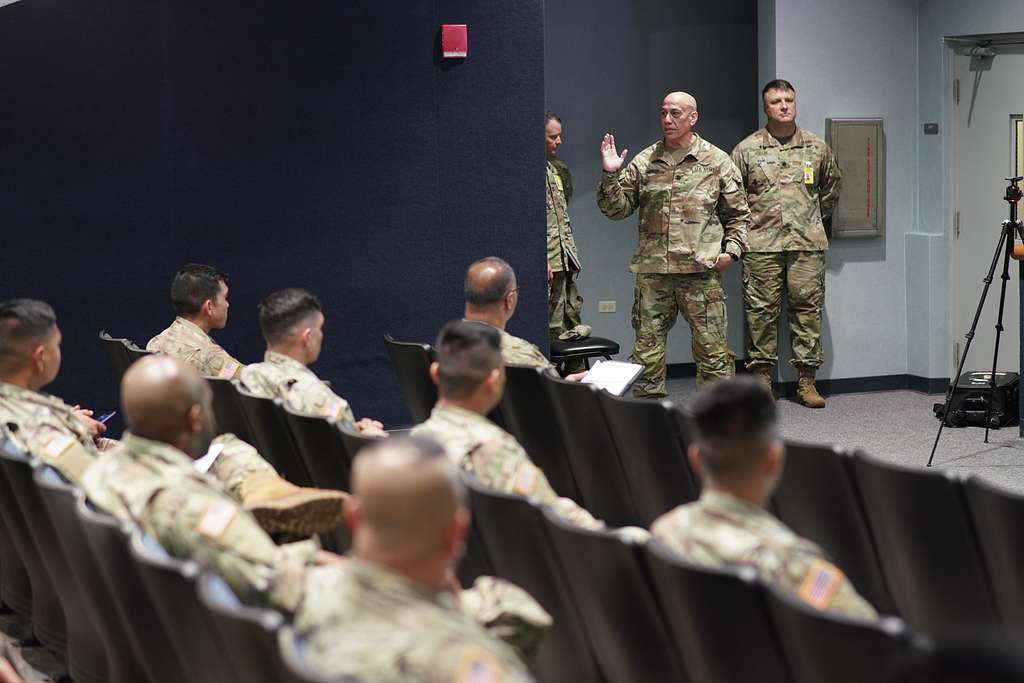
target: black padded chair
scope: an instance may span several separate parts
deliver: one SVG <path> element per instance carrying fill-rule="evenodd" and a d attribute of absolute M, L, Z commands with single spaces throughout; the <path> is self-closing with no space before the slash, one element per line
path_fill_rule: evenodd
<path fill-rule="evenodd" d="M 83 495 L 79 495 L 75 510 L 84 538 L 100 570 L 111 601 L 109 609 L 115 613 L 127 635 L 127 640 L 121 642 L 120 647 L 131 647 L 147 673 L 148 680 L 154 683 L 180 683 L 189 679 L 167 632 L 145 587 L 142 582 L 128 548 L 130 526 L 121 524 L 113 517 L 96 509 Z"/>
<path fill-rule="evenodd" d="M 154 354 L 156 352 L 143 349 L 138 347 L 130 340 L 125 340 L 124 344 L 130 361 L 130 364 L 144 357 Z"/>
<path fill-rule="evenodd" d="M 676 410 L 670 401 L 656 401 L 617 397 L 607 392 L 599 392 L 602 409 L 614 439 L 624 473 L 642 526 L 646 528 L 661 515 L 679 505 L 695 500 L 699 494 L 699 485 L 689 465 L 683 444 L 679 437 L 673 414 Z"/>
<path fill-rule="evenodd" d="M 27 518 L 19 497 L 15 495 L 14 482 L 10 481 L 9 472 L 21 465 L 28 466 L 28 458 L 5 440 L 0 447 L 0 513 L 20 558 L 28 574 L 31 586 L 32 602 L 31 624 L 33 632 L 38 640 L 50 650 L 66 660 L 67 652 L 67 633 L 63 608 L 44 558 L 38 548 L 34 537 L 36 530 Z M 36 489 L 29 476 L 30 486 Z"/>
<path fill-rule="evenodd" d="M 31 583 L 27 572 L 3 519 L 4 513 L 0 506 L 0 602 L 27 621 L 31 619 L 32 607 Z"/>
<path fill-rule="evenodd" d="M 996 598 L 996 602 L 1008 635 L 1018 643 L 1024 631 L 1024 580 L 1021 575 L 1021 569 L 1024 565 L 1024 538 L 1021 533 L 1020 523 L 1024 518 L 1024 497 L 1017 493 L 1002 489 L 976 476 L 972 476 L 964 483 L 969 510 Z"/>
<path fill-rule="evenodd" d="M 263 398 L 251 393 L 243 386 L 236 385 L 238 396 L 248 422 L 252 429 L 253 444 L 264 458 L 287 480 L 299 486 L 313 486 L 312 478 L 301 458 L 285 420 L 282 400 Z"/>
<path fill-rule="evenodd" d="M 633 500 L 614 440 L 609 429 L 598 398 L 599 390 L 592 385 L 547 378 L 543 384 L 551 400 L 552 407 L 560 429 L 571 469 L 580 493 L 579 501 L 586 509 L 612 527 L 642 524 L 641 519 L 635 508 Z"/>
<path fill-rule="evenodd" d="M 103 579 L 100 568 L 88 545 L 76 513 L 76 490 L 62 479 L 57 470 L 45 465 L 37 465 L 34 478 L 65 555 L 74 579 L 72 590 L 77 590 L 93 625 L 97 628 L 104 650 L 107 669 L 106 680 L 112 683 L 135 683 L 146 679 L 145 669 L 138 659 L 120 618 L 112 607 L 113 599 Z M 71 661 L 71 676 L 75 678 L 75 666 Z"/>
<path fill-rule="evenodd" d="M 303 638 L 289 625 L 285 625 L 280 629 L 278 639 L 278 648 L 280 653 L 282 664 L 280 681 L 284 683 L 359 683 L 356 679 L 345 676 L 326 676 L 313 671 L 305 660 Z"/>
<path fill-rule="evenodd" d="M 960 480 L 952 475 L 928 470 L 903 468 L 879 461 L 858 452 L 853 455 L 854 471 L 870 526 L 874 531 L 884 572 L 899 614 L 916 630 L 939 637 L 967 636 L 984 639 L 998 630 L 999 618 L 995 600 L 972 523 L 966 508 L 964 491 Z"/>
<path fill-rule="evenodd" d="M 349 462 L 351 462 L 362 449 L 379 441 L 381 437 L 369 436 L 365 435 L 360 432 L 347 429 L 343 427 L 339 427 L 341 438 L 348 455 Z"/>
<path fill-rule="evenodd" d="M 285 622 L 284 616 L 275 610 L 250 606 L 242 603 L 223 579 L 209 571 L 203 571 L 195 582 L 199 599 L 210 615 L 217 631 L 226 647 L 226 653 L 239 678 L 246 683 L 275 683 L 278 679 L 281 663 L 277 642 L 277 632 Z"/>
<path fill-rule="evenodd" d="M 213 378 L 206 378 L 213 395 L 213 408 L 217 423 L 218 434 L 231 433 L 250 444 L 254 443 L 253 431 L 244 412 L 234 380 Z"/>
<path fill-rule="evenodd" d="M 435 359 L 432 347 L 427 344 L 397 341 L 386 333 L 384 340 L 390 360 L 398 378 L 400 387 L 415 425 L 426 420 L 437 400 L 437 390 L 429 374 L 429 367 Z"/>
<path fill-rule="evenodd" d="M 492 491 L 480 484 L 469 474 L 463 476 L 470 493 L 471 509 L 481 531 L 496 575 L 520 586 L 542 605 L 555 621 L 552 629 L 544 637 L 535 656 L 535 669 L 541 681 L 601 681 L 602 677 L 593 653 L 593 648 L 583 627 L 580 615 L 569 591 L 567 579 L 556 556 L 540 507 L 525 498 Z"/>
<path fill-rule="evenodd" d="M 788 441 L 783 476 L 773 498 L 774 511 L 781 520 L 798 534 L 811 540 L 821 546 L 850 579 L 859 592 L 880 612 L 892 614 L 894 607 L 881 567 L 881 563 L 859 493 L 854 482 L 849 453 L 836 448 Z"/>
<path fill-rule="evenodd" d="M 549 508 L 544 511 L 551 538 L 600 666 L 609 682 L 659 681 L 665 683 L 688 680 L 652 589 L 638 558 L 639 547 L 622 541 L 610 532 L 584 530 L 564 520 Z"/>
<path fill-rule="evenodd" d="M 896 617 L 883 617 L 878 620 L 862 620 L 831 612 L 818 610 L 805 604 L 792 595 L 772 587 L 766 587 L 765 592 L 768 608 L 796 683 L 864 683 L 901 667 L 912 652 L 911 637 L 905 623 Z"/>
<path fill-rule="evenodd" d="M 136 528 L 131 534 L 129 542 L 132 558 L 166 631 L 171 635 L 171 643 L 192 676 L 187 680 L 202 683 L 215 683 L 242 682 L 233 667 L 233 662 L 224 657 L 226 647 L 214 625 L 212 617 L 199 601 L 196 591 L 196 578 L 200 571 L 199 564 L 190 560 L 184 561 L 170 556 L 155 540 Z"/>
<path fill-rule="evenodd" d="M 110 358 L 116 381 L 119 384 L 124 373 L 134 360 L 129 356 L 126 344 L 130 340 L 122 338 L 113 338 L 104 330 L 99 333 L 99 337 L 100 343 L 104 350 Z"/>
<path fill-rule="evenodd" d="M 550 345 L 551 355 L 551 360 L 558 368 L 560 373 L 565 374 L 568 361 L 579 359 L 583 359 L 585 368 L 590 368 L 590 358 L 603 358 L 610 361 L 613 356 L 620 352 L 620 347 L 617 342 L 601 337 L 591 336 L 583 339 L 564 341 L 560 340 L 552 341 Z"/>
<path fill-rule="evenodd" d="M 295 413 L 286 406 L 282 406 L 285 421 L 296 446 L 298 453 L 311 477 L 313 485 L 320 488 L 350 491 L 350 456 L 337 422 L 318 417 L 313 417 Z"/>
<path fill-rule="evenodd" d="M 550 399 L 545 389 L 543 371 L 536 367 L 509 365 L 506 369 L 506 386 L 500 406 L 506 429 L 518 440 L 534 463 L 543 470 L 548 481 L 559 495 L 580 501 L 580 494 L 565 452 L 565 448 Z"/>

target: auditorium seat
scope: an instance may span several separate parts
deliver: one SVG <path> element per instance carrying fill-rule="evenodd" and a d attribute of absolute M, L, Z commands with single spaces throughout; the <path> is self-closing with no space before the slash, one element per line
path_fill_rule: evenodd
<path fill-rule="evenodd" d="M 781 520 L 798 534 L 815 542 L 824 549 L 832 561 L 844 571 L 858 591 L 881 613 L 893 614 L 894 608 L 881 568 L 881 563 L 859 493 L 853 480 L 852 466 L 849 453 L 833 447 L 790 442 L 786 446 L 786 455 L 781 482 L 773 497 L 774 511 Z"/>
<path fill-rule="evenodd" d="M 348 459 L 350 463 L 363 448 L 376 442 L 382 437 L 371 436 L 365 435 L 361 432 L 348 429 L 343 427 L 339 427 L 342 442 L 347 452 Z"/>
<path fill-rule="evenodd" d="M 1024 521 L 1024 497 L 1017 493 L 1000 488 L 976 476 L 972 476 L 965 483 L 966 495 L 969 509 L 995 595 L 997 608 L 1001 615 L 1008 636 L 1018 643 L 1024 632 L 1024 580 L 1021 573 L 1024 562 L 1024 537 L 1021 532 Z"/>
<path fill-rule="evenodd" d="M 196 581 L 196 587 L 199 600 L 209 613 L 215 628 L 225 646 L 225 652 L 239 679 L 245 683 L 276 683 L 282 665 L 277 644 L 277 633 L 286 620 L 282 614 L 272 609 L 255 607 L 243 604 L 223 579 L 210 571 L 206 570 L 201 572 Z"/>
<path fill-rule="evenodd" d="M 351 677 L 328 676 L 319 674 L 311 669 L 305 660 L 304 652 L 304 641 L 291 625 L 285 625 L 280 629 L 278 639 L 278 647 L 282 662 L 281 679 L 282 683 L 360 683 L 355 679 Z"/>
<path fill-rule="evenodd" d="M 264 398 L 251 393 L 244 386 L 236 385 L 238 396 L 248 422 L 253 431 L 254 445 L 263 457 L 287 480 L 299 486 L 313 486 L 311 476 L 300 457 L 296 445 L 286 424 L 281 400 Z"/>
<path fill-rule="evenodd" d="M 646 528 L 661 515 L 679 505 L 696 500 L 699 494 L 699 487 L 690 466 L 672 414 L 676 409 L 671 402 L 617 397 L 602 391 L 599 395 L 601 406 L 618 450 L 621 464 L 642 526 Z"/>
<path fill-rule="evenodd" d="M 311 477 L 313 485 L 320 488 L 350 491 L 350 457 L 337 422 L 318 417 L 302 415 L 293 411 L 288 406 L 281 406 L 286 424 L 295 444 L 298 453 Z"/>
<path fill-rule="evenodd" d="M 190 673 L 190 683 L 243 683 L 243 679 L 237 675 L 229 659 L 224 656 L 226 648 L 214 626 L 212 617 L 198 600 L 195 580 L 201 568 L 195 561 L 172 558 L 155 540 L 140 529 L 131 532 L 129 544 L 131 555 L 151 601 L 171 638 L 169 645 L 174 648 Z"/>
<path fill-rule="evenodd" d="M 101 344 L 110 359 L 114 372 L 116 382 L 119 386 L 122 377 L 124 373 L 133 361 L 128 353 L 126 344 L 129 340 L 121 338 L 112 338 L 105 330 L 100 332 L 98 336 Z"/>
<path fill-rule="evenodd" d="M 568 362 L 575 359 L 583 359 L 585 368 L 590 369 L 590 358 L 603 358 L 610 361 L 613 356 L 620 352 L 620 347 L 617 342 L 601 337 L 590 336 L 582 339 L 566 340 L 555 340 L 550 343 L 551 355 L 551 361 L 558 367 L 560 374 L 566 374 Z"/>
<path fill-rule="evenodd" d="M 644 556 L 670 630 L 692 683 L 715 683 L 747 681 L 762 683 L 781 683 L 790 681 L 790 675 L 768 616 L 762 584 L 758 581 L 756 571 L 750 567 L 704 567 L 683 561 L 655 540 L 645 546 Z"/>
<path fill-rule="evenodd" d="M 547 378 L 543 383 L 551 401 L 553 416 L 559 427 L 572 472 L 581 496 L 577 501 L 596 517 L 613 527 L 643 524 L 636 509 L 614 440 L 609 429 L 598 398 L 599 390 L 592 385 Z"/>
<path fill-rule="evenodd" d="M 612 532 L 584 530 L 566 521 L 548 507 L 544 512 L 551 539 L 598 661 L 608 683 L 632 683 L 636 681 L 683 682 L 688 680 L 649 582 L 642 569 L 638 555 L 640 547 L 620 540 Z"/>
<path fill-rule="evenodd" d="M 155 352 L 139 348 L 134 343 L 129 340 L 125 340 L 124 344 L 130 361 L 130 364 L 146 356 L 155 354 Z"/>
<path fill-rule="evenodd" d="M 524 588 L 555 620 L 552 629 L 545 635 L 534 658 L 534 670 L 541 683 L 556 683 L 562 681 L 602 681 L 601 675 L 593 655 L 593 648 L 582 625 L 581 617 L 569 591 L 566 577 L 557 558 L 540 508 L 526 498 L 493 491 L 478 483 L 472 475 L 463 472 L 463 479 L 469 489 L 472 514 L 479 524 L 496 575 Z"/>
<path fill-rule="evenodd" d="M 0 505 L 0 603 L 9 608 L 26 620 L 31 620 L 32 608 L 31 583 L 27 572 L 4 521 L 4 511 Z"/>
<path fill-rule="evenodd" d="M 387 333 L 384 337 L 385 345 L 414 424 L 421 423 L 427 419 L 437 399 L 436 387 L 430 377 L 429 368 L 435 358 L 433 349 L 427 344 L 397 341 Z"/>
<path fill-rule="evenodd" d="M 559 495 L 576 500 L 580 500 L 580 494 L 565 452 L 565 447 L 549 396 L 545 389 L 543 371 L 536 367 L 508 365 L 506 369 L 506 384 L 500 407 L 506 430 L 516 437 L 534 463 L 543 470 L 550 484 Z"/>
<path fill-rule="evenodd" d="M 899 614 L 917 631 L 936 636 L 986 638 L 997 629 L 999 621 L 991 586 L 983 565 L 976 537 L 967 512 L 963 487 L 955 475 L 916 468 L 910 469 L 882 462 L 857 451 L 853 456 L 854 471 L 870 526 L 874 531 L 884 572 Z"/>
<path fill-rule="evenodd" d="M 255 440 L 252 429 L 245 414 L 238 394 L 237 381 L 228 379 L 206 378 L 212 392 L 212 400 L 213 410 L 217 423 L 217 434 L 231 433 L 250 444 L 254 444 Z"/>
<path fill-rule="evenodd" d="M 898 669 L 912 653 L 911 636 L 903 620 L 889 616 L 876 620 L 864 620 L 819 610 L 805 604 L 791 594 L 769 586 L 764 589 L 774 628 L 790 666 L 795 683 L 863 683 L 874 680 Z"/>

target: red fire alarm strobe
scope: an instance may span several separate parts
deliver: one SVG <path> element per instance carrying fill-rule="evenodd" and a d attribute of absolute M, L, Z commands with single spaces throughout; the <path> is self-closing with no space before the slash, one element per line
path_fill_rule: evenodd
<path fill-rule="evenodd" d="M 443 58 L 467 58 L 468 50 L 467 26 L 464 24 L 446 24 L 441 26 L 442 30 L 441 42 Z"/>

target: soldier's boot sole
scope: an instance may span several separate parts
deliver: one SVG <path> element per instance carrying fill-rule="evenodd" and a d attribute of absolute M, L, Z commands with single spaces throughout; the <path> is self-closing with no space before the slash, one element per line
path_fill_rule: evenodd
<path fill-rule="evenodd" d="M 303 489 L 289 495 L 245 506 L 254 516 L 262 528 L 269 533 L 280 533 L 289 532 L 305 536 L 327 532 L 339 526 L 343 521 L 343 502 L 345 498 L 344 493 L 324 490 Z"/>

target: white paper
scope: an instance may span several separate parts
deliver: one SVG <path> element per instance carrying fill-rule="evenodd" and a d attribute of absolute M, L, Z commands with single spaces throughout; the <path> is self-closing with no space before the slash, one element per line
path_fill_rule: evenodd
<path fill-rule="evenodd" d="M 210 468 L 224 448 L 224 444 L 212 444 L 207 453 L 194 461 L 193 465 L 196 470 L 201 473 L 206 473 Z"/>
<path fill-rule="evenodd" d="M 641 372 L 643 365 L 618 361 L 607 361 L 597 360 L 582 380 L 583 383 L 592 384 L 615 395 L 622 395 L 625 391 Z"/>

